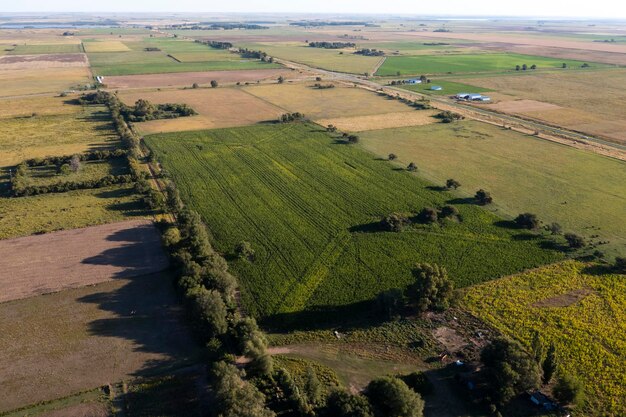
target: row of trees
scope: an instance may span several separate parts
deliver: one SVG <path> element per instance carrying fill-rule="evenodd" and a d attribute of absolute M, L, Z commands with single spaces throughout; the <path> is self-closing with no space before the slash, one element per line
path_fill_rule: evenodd
<path fill-rule="evenodd" d="M 279 122 L 284 123 L 297 122 L 306 120 L 305 115 L 301 113 L 297 112 L 293 112 L 295 113 L 288 113 L 282 114 L 279 118 Z"/>
<path fill-rule="evenodd" d="M 335 49 L 352 48 L 356 47 L 356 43 L 346 42 L 331 42 L 321 41 L 315 42 L 308 42 L 309 47 L 329 49 Z"/>
<path fill-rule="evenodd" d="M 517 72 L 518 71 L 522 70 L 525 71 L 529 68 L 532 70 L 538 69 L 536 68 L 538 67 L 534 64 L 529 67 L 528 68 L 527 64 L 523 64 L 522 66 L 518 65 L 517 64 L 515 68 Z"/>
<path fill-rule="evenodd" d="M 354 52 L 354 54 L 366 56 L 384 56 L 385 52 L 382 50 L 364 48 Z"/>

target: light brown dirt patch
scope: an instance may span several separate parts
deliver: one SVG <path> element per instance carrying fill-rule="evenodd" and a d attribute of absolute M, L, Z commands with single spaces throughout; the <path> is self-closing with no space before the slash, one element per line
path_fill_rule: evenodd
<path fill-rule="evenodd" d="M 434 330 L 433 335 L 437 341 L 441 343 L 445 348 L 448 352 L 453 353 L 460 351 L 463 347 L 467 345 L 466 340 L 453 329 L 445 326 L 441 326 Z"/>
<path fill-rule="evenodd" d="M 558 296 L 548 298 L 538 301 L 533 304 L 533 307 L 545 308 L 552 307 L 567 307 L 579 302 L 589 295 L 593 293 L 593 289 L 589 288 L 581 288 Z"/>
<path fill-rule="evenodd" d="M 392 128 L 424 125 L 436 122 L 436 118 L 431 117 L 437 113 L 436 111 L 424 110 L 423 111 L 405 112 L 380 114 L 376 115 L 347 117 L 343 118 L 325 119 L 315 121 L 323 126 L 334 125 L 341 131 L 356 132 Z"/>
<path fill-rule="evenodd" d="M 560 109 L 561 107 L 553 104 L 537 101 L 535 100 L 521 99 L 519 100 L 501 101 L 493 105 L 489 106 L 497 110 L 510 113 L 516 113 L 539 112 L 554 110 Z"/>
<path fill-rule="evenodd" d="M 5 70 L 19 70 L 23 69 L 27 70 L 31 69 L 54 68 L 79 67 L 86 67 L 88 64 L 85 54 L 41 54 L 37 55 L 8 55 L 0 56 L 0 71 Z"/>
<path fill-rule="evenodd" d="M 89 68 L 85 66 L 79 67 L 69 67 L 55 68 L 4 70 L 0 72 L 0 97 L 6 97 L 30 94 L 51 93 L 56 93 L 85 84 L 90 82 L 90 75 Z"/>
<path fill-rule="evenodd" d="M 55 399 L 134 377 L 148 376 L 187 364 L 196 357 L 197 348 L 182 320 L 182 312 L 173 293 L 172 276 L 162 273 L 126 279 L 120 279 L 99 284 L 0 304 L 0 378 L 0 413 L 39 402 Z"/>
<path fill-rule="evenodd" d="M 224 71 L 193 72 L 162 74 L 130 75 L 126 76 L 107 76 L 104 80 L 108 88 L 115 89 L 167 87 L 190 86 L 195 83 L 202 85 L 209 85 L 211 80 L 215 80 L 219 83 L 227 83 L 246 82 L 255 83 L 259 81 L 270 79 L 276 79 L 281 75 L 286 78 L 294 77 L 298 74 L 292 71 L 281 69 L 262 69 L 258 70 Z"/>
<path fill-rule="evenodd" d="M 127 278 L 161 271 L 168 266 L 168 260 L 161 247 L 160 235 L 151 222 L 139 220 L 104 225 L 0 241 L 0 251 L 3 255 L 0 259 L 0 302 L 4 302 L 98 283 L 118 278 Z"/>

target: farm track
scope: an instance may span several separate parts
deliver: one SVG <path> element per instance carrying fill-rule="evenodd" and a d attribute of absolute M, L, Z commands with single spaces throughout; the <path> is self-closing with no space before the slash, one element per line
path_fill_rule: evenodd
<path fill-rule="evenodd" d="M 606 156 L 626 161 L 626 146 L 621 145 L 606 141 L 602 139 L 583 134 L 537 121 L 532 121 L 516 116 L 506 115 L 493 111 L 460 104 L 452 99 L 429 96 L 398 88 L 385 86 L 356 75 L 325 70 L 282 59 L 276 59 L 276 62 L 280 63 L 289 68 L 317 73 L 340 82 L 345 82 L 372 91 L 381 91 L 398 95 L 412 100 L 425 98 L 431 101 L 432 105 L 441 110 L 448 110 L 462 113 L 465 117 L 482 122 L 500 126 L 506 125 L 512 129 L 525 134 L 533 134 L 539 132 L 537 137 L 580 149 L 585 149 Z"/>

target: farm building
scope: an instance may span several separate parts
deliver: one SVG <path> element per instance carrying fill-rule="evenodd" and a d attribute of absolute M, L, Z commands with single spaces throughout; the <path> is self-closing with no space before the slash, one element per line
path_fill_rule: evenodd
<path fill-rule="evenodd" d="M 443 88 L 440 86 L 432 86 L 431 85 L 430 90 L 437 91 L 441 91 Z"/>
<path fill-rule="evenodd" d="M 544 394 L 538 390 L 533 392 L 529 392 L 529 398 L 532 403 L 540 407 L 541 407 L 547 411 L 552 411 L 557 409 L 557 404 Z"/>
<path fill-rule="evenodd" d="M 422 80 L 418 79 L 411 79 L 407 80 L 407 83 L 410 84 L 421 84 L 422 82 Z"/>
<path fill-rule="evenodd" d="M 471 93 L 473 94 L 468 94 L 467 99 L 467 100 L 476 101 L 480 100 L 482 97 L 482 95 L 481 94 Z"/>
<path fill-rule="evenodd" d="M 470 94 L 468 93 L 457 93 L 455 97 L 455 98 L 460 99 L 467 99 Z"/>

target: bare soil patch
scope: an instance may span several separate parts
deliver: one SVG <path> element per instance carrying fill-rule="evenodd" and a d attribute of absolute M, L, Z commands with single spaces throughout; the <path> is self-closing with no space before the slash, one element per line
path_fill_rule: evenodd
<path fill-rule="evenodd" d="M 143 134 L 192 130 L 207 129 L 248 125 L 270 120 L 275 120 L 286 111 L 246 92 L 237 88 L 226 88 L 208 89 L 202 88 L 201 89 L 173 90 L 144 92 L 128 91 L 119 93 L 120 99 L 129 105 L 141 98 L 146 99 L 153 103 L 186 103 L 200 114 L 196 116 L 162 120 L 157 120 L 135 124 Z"/>
<path fill-rule="evenodd" d="M 47 68 L 70 67 L 85 67 L 89 65 L 85 54 L 39 54 L 37 55 L 8 55 L 0 56 L 0 70 L 34 69 Z"/>
<path fill-rule="evenodd" d="M 449 352 L 454 353 L 458 352 L 464 348 L 468 343 L 466 339 L 460 335 L 453 329 L 445 326 L 442 326 L 437 328 L 433 331 L 433 335 L 437 341 L 441 343 L 445 348 Z"/>
<path fill-rule="evenodd" d="M 533 307 L 545 308 L 552 307 L 567 307 L 576 303 L 580 301 L 586 297 L 594 292 L 594 290 L 590 288 L 582 288 L 557 296 L 548 298 L 538 301 L 533 304 Z"/>
<path fill-rule="evenodd" d="M 169 274 L 160 273 L 127 279 L 120 279 L 99 284 L 0 304 L 0 374 L 0 413 L 9 410 L 63 397 L 133 377 L 148 377 L 187 365 L 197 358 L 197 347 L 183 321 L 182 312 L 172 288 L 172 278 Z M 57 415 L 73 415 L 65 412 Z M 75 410 L 78 416 L 82 410 Z"/>
<path fill-rule="evenodd" d="M 331 124 L 337 127 L 340 131 L 357 132 L 400 127 L 417 126 L 433 123 L 437 121 L 432 116 L 438 112 L 426 110 L 424 111 L 390 113 L 365 116 L 359 116 L 329 119 L 322 119 L 315 121 L 324 127 Z"/>
<path fill-rule="evenodd" d="M 0 302 L 19 299 L 98 283 L 114 279 L 133 277 L 161 271 L 168 266 L 168 260 L 161 246 L 160 235 L 152 223 L 144 220 L 138 220 L 104 225 L 0 241 L 0 251 L 3 255 L 0 259 Z"/>
<path fill-rule="evenodd" d="M 209 85 L 211 80 L 215 80 L 222 84 L 226 83 L 247 82 L 253 83 L 269 79 L 276 79 L 281 75 L 286 78 L 296 75 L 291 71 L 282 69 L 261 69 L 259 70 L 245 70 L 194 72 L 163 74 L 130 75 L 126 76 L 107 76 L 104 80 L 108 88 L 115 89 L 168 87 L 189 86 L 195 83 L 202 85 Z"/>

